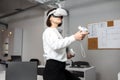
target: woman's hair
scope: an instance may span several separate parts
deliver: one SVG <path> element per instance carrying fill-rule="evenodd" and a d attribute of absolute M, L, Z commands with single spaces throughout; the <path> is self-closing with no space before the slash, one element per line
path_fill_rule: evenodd
<path fill-rule="evenodd" d="M 46 25 L 49 27 L 51 26 L 51 23 L 50 19 L 51 15 L 52 15 L 54 14 L 49 15 L 50 12 L 57 9 L 58 8 L 54 8 L 50 10 L 47 12 L 48 19 L 47 17 Z M 63 24 L 61 23 L 57 26 L 59 27 Z"/>

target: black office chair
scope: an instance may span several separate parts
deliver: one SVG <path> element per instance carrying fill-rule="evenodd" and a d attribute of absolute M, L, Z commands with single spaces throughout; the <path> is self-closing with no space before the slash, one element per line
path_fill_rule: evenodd
<path fill-rule="evenodd" d="M 37 64 L 34 62 L 7 62 L 8 66 L 6 69 L 6 80 L 37 80 Z"/>
<path fill-rule="evenodd" d="M 37 71 L 37 75 L 43 75 L 44 68 L 39 68 L 38 66 Z M 37 59 L 34 58 L 30 59 L 30 62 L 37 62 L 37 66 L 41 64 L 41 62 Z"/>
<path fill-rule="evenodd" d="M 42 63 L 38 60 L 40 59 L 33 58 L 29 60 L 31 61 L 29 62 L 37 62 L 37 65 L 40 65 Z"/>

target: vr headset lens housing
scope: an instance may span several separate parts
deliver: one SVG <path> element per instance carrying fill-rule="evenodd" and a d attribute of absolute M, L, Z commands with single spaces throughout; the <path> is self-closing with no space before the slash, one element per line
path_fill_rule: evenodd
<path fill-rule="evenodd" d="M 57 8 L 54 14 L 56 16 L 67 16 L 67 11 L 61 8 Z"/>
<path fill-rule="evenodd" d="M 55 17 L 67 16 L 67 11 L 66 10 L 61 8 L 56 8 L 58 9 L 52 11 L 48 14 L 48 18 L 51 14 L 52 15 Z"/>
<path fill-rule="evenodd" d="M 56 18 L 61 18 L 62 20 L 63 16 L 56 16 L 53 14 L 51 15 Z"/>

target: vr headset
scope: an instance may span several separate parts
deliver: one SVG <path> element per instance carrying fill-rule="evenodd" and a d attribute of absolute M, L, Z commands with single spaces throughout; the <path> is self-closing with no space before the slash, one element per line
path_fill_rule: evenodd
<path fill-rule="evenodd" d="M 49 13 L 48 16 L 52 15 L 57 16 L 67 16 L 68 14 L 66 10 L 61 8 L 58 8 L 54 10 Z"/>

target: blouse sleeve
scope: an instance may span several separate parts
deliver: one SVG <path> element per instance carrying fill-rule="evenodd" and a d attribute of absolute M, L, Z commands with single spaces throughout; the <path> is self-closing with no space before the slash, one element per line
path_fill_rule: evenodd
<path fill-rule="evenodd" d="M 59 38 L 59 37 L 56 33 L 51 31 L 52 32 L 47 32 L 44 37 L 44 39 L 45 39 L 47 44 L 53 49 L 56 50 L 56 49 L 60 49 L 66 47 L 71 44 L 71 43 L 75 41 L 75 39 L 73 35 L 69 37 L 61 38 L 63 39 Z"/>

